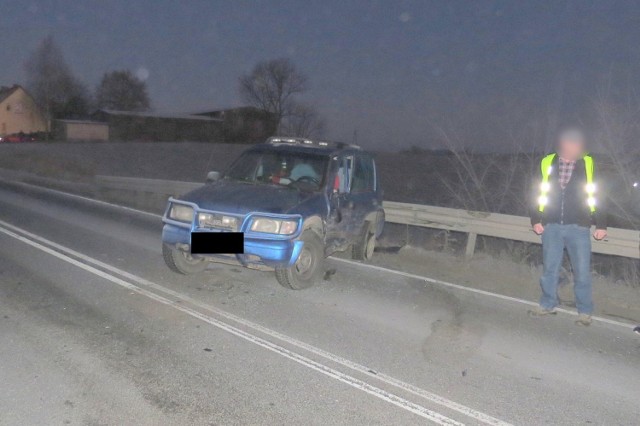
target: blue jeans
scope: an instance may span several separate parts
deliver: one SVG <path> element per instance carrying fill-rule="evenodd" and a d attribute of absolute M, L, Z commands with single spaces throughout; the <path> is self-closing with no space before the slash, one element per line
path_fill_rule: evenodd
<path fill-rule="evenodd" d="M 569 255 L 574 277 L 574 293 L 578 312 L 589 315 L 593 312 L 592 291 L 591 260 L 591 237 L 589 228 L 575 225 L 546 224 L 542 235 L 543 257 L 544 270 L 540 282 L 542 293 L 540 301 L 540 306 L 545 309 L 554 309 L 559 303 L 557 293 L 560 269 L 562 265 L 564 251 L 565 247 Z"/>

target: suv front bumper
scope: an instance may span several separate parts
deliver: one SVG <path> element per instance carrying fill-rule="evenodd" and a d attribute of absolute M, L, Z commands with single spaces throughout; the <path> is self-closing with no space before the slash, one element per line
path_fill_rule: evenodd
<path fill-rule="evenodd" d="M 218 259 L 222 261 L 235 258 L 238 262 L 247 267 L 263 265 L 270 267 L 289 267 L 295 264 L 302 249 L 304 243 L 293 238 L 289 239 L 272 239 L 249 237 L 245 234 L 243 254 L 217 255 L 213 254 L 209 255 L 198 255 L 214 261 Z M 163 229 L 162 238 L 163 243 L 181 250 L 189 252 L 191 244 L 191 228 L 187 226 L 180 226 L 169 223 L 165 223 Z"/>

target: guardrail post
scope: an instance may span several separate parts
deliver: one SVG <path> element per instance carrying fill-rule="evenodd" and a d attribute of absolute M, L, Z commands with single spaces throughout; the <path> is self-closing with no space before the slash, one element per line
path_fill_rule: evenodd
<path fill-rule="evenodd" d="M 472 258 L 474 254 L 476 243 L 477 238 L 477 234 L 473 232 L 469 232 L 471 233 L 468 233 L 467 243 L 465 253 L 465 259 L 468 260 Z"/>

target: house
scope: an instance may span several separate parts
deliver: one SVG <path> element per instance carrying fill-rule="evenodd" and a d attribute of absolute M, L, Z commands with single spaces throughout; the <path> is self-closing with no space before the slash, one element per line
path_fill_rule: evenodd
<path fill-rule="evenodd" d="M 251 143 L 260 142 L 273 135 L 275 131 L 275 121 L 272 115 L 254 107 L 238 107 L 187 114 L 172 114 L 144 111 L 122 111 L 106 109 L 99 110 L 91 115 L 92 122 L 99 122 L 108 126 L 108 136 L 110 140 L 123 141 L 194 141 L 240 143 Z"/>
<path fill-rule="evenodd" d="M 206 141 L 219 142 L 221 138 L 222 124 L 223 120 L 219 118 L 206 116 L 185 114 L 167 114 L 154 112 L 124 111 L 101 109 L 91 115 L 92 120 L 107 124 L 109 129 L 109 139 L 119 141 Z"/>
<path fill-rule="evenodd" d="M 0 136 L 19 133 L 26 133 L 47 132 L 47 121 L 33 98 L 24 88 L 19 85 L 15 85 L 11 87 L 0 86 Z"/>
<path fill-rule="evenodd" d="M 103 122 L 83 120 L 55 120 L 53 127 L 53 131 L 56 140 L 77 141 L 109 141 L 109 125 Z"/>
<path fill-rule="evenodd" d="M 264 141 L 269 137 L 274 135 L 276 131 L 276 121 L 273 114 L 255 107 L 247 106 L 215 110 L 195 113 L 194 115 L 214 118 L 222 120 L 222 137 L 224 142 L 235 143 L 252 143 Z"/>

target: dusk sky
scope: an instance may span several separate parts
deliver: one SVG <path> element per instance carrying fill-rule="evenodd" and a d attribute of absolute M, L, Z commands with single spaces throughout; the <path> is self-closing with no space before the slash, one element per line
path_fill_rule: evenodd
<path fill-rule="evenodd" d="M 479 110 L 492 120 L 504 116 L 505 105 L 524 104 L 566 116 L 579 115 L 595 96 L 603 80 L 621 70 L 631 77 L 625 83 L 631 92 L 636 89 L 640 72 L 640 3 L 635 1 L 343 1 L 167 1 L 163 0 L 57 1 L 0 0 L 0 84 L 24 83 L 24 61 L 46 35 L 52 34 L 75 75 L 93 90 L 105 71 L 127 68 L 146 78 L 154 110 L 192 112 L 242 105 L 236 80 L 258 61 L 288 56 L 309 78 L 311 88 L 303 100 L 317 106 L 328 122 L 328 138 L 351 141 L 355 130 L 360 144 L 377 148 L 418 146 L 434 147 L 433 128 L 442 120 L 450 124 L 459 117 L 468 122 L 467 113 L 477 119 Z"/>

